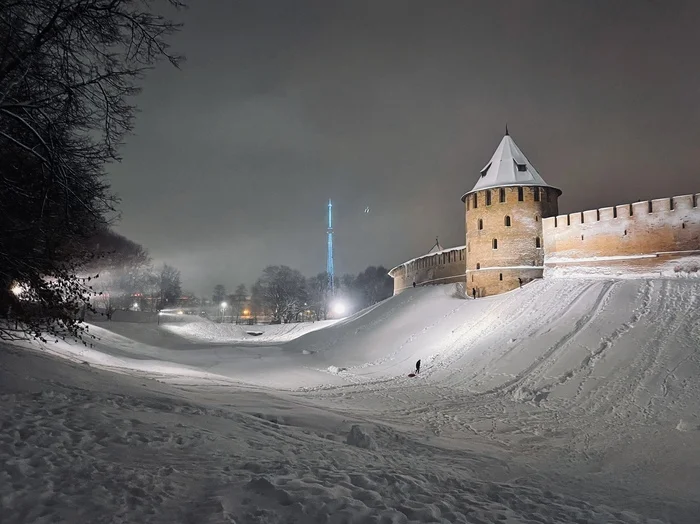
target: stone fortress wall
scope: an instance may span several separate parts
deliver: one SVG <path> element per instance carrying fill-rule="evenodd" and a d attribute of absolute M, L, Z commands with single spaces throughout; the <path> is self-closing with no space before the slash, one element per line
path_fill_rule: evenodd
<path fill-rule="evenodd" d="M 422 285 L 466 282 L 466 292 L 471 296 L 473 288 L 480 297 L 483 287 L 495 288 L 497 293 L 517 288 L 519 276 L 525 283 L 535 278 L 563 276 L 615 276 L 662 273 L 676 270 L 697 272 L 700 261 L 700 193 L 645 201 L 543 218 L 535 205 L 533 187 L 524 188 L 524 206 L 499 206 L 517 197 L 517 187 L 506 188 L 506 202 L 492 195 L 492 205 L 485 206 L 485 192 L 479 192 L 477 208 L 473 209 L 473 199 L 466 214 L 467 245 L 446 249 L 410 260 L 392 269 L 389 273 L 394 280 L 394 295 L 415 285 Z M 532 267 L 508 267 L 512 262 L 493 259 L 493 238 L 497 239 L 505 257 L 514 248 L 513 255 L 521 252 L 524 247 L 539 249 L 539 255 L 532 259 Z M 523 236 L 516 223 L 535 225 L 539 220 L 542 227 L 542 240 L 538 247 L 536 233 Z M 479 256 L 489 261 L 489 267 L 482 266 Z M 510 217 L 511 226 L 505 226 L 506 216 Z M 483 221 L 479 231 L 478 219 Z M 546 196 L 540 200 L 546 202 Z"/>
<path fill-rule="evenodd" d="M 683 259 L 700 257 L 700 193 L 638 202 L 574 213 L 544 219 L 542 224 L 545 254 L 545 265 L 544 276 L 600 274 L 613 276 L 626 274 L 662 272 Z"/>
<path fill-rule="evenodd" d="M 414 282 L 418 285 L 459 283 L 465 281 L 465 246 L 460 246 L 427 254 L 408 261 L 390 270 L 389 274 L 394 280 L 394 295 L 404 290 L 412 287 Z"/>
<path fill-rule="evenodd" d="M 421 256 L 394 268 L 389 273 L 394 279 L 394 294 L 416 285 L 460 282 L 464 284 L 466 293 L 477 298 L 507 292 L 536 278 L 577 277 L 607 277 L 620 278 L 680 274 L 700 276 L 700 193 L 643 201 L 563 215 L 558 214 L 559 189 L 548 185 L 512 139 L 507 128 L 505 135 L 471 191 L 464 193 L 466 242 L 464 246 Z"/>

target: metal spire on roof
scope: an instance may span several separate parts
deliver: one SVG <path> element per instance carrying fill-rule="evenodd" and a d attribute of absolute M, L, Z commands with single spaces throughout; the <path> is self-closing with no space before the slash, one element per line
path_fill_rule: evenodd
<path fill-rule="evenodd" d="M 506 122 L 505 135 L 508 136 L 509 136 L 508 124 Z"/>
<path fill-rule="evenodd" d="M 439 252 L 443 250 L 444 249 L 439 243 L 439 238 L 440 237 L 436 236 L 436 242 L 428 252 L 428 253 L 432 253 L 435 249 L 435 252 Z"/>

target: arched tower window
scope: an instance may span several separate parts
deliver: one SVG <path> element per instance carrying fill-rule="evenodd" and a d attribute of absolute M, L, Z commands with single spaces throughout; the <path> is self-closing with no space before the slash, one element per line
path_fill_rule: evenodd
<path fill-rule="evenodd" d="M 499 280 L 502 281 L 503 279 L 503 274 L 501 273 L 499 273 Z"/>
<path fill-rule="evenodd" d="M 524 199 L 524 194 L 523 187 L 518 187 L 518 201 L 523 201 Z"/>
<path fill-rule="evenodd" d="M 536 248 L 540 248 L 541 246 L 541 241 L 540 237 L 536 237 L 535 241 L 536 247 Z"/>
<path fill-rule="evenodd" d="M 499 193 L 499 199 L 501 203 L 507 202 L 506 201 L 506 192 L 504 188 L 500 188 Z"/>
<path fill-rule="evenodd" d="M 491 190 L 486 190 L 486 205 L 489 206 L 491 205 Z"/>
<path fill-rule="evenodd" d="M 495 249 L 493 250 L 498 249 L 498 243 L 497 239 L 494 238 L 492 241 L 492 248 Z"/>
<path fill-rule="evenodd" d="M 483 230 L 483 219 L 478 219 L 478 228 L 479 230 Z"/>
<path fill-rule="evenodd" d="M 540 189 L 537 187 L 535 187 L 534 190 L 534 201 L 539 202 L 540 200 Z"/>
<path fill-rule="evenodd" d="M 511 217 L 509 216 L 505 216 L 504 221 L 504 225 L 508 227 L 512 226 L 511 225 Z"/>
<path fill-rule="evenodd" d="M 478 200 L 476 192 L 473 197 L 473 207 L 475 210 L 478 206 Z"/>
<path fill-rule="evenodd" d="M 479 270 L 480 268 L 480 263 L 477 263 L 476 265 L 476 269 Z"/>

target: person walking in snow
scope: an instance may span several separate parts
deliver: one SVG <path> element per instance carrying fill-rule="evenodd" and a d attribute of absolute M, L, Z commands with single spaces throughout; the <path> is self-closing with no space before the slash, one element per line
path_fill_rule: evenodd
<path fill-rule="evenodd" d="M 416 286 L 416 282 L 414 281 L 412 285 L 413 285 L 413 288 L 417 287 Z"/>
<path fill-rule="evenodd" d="M 419 374 L 421 362 L 420 358 L 416 363 L 416 374 Z"/>
<path fill-rule="evenodd" d="M 474 287 L 472 290 L 473 299 L 477 298 L 476 297 L 476 290 Z"/>
<path fill-rule="evenodd" d="M 519 283 L 519 287 L 522 288 L 522 279 L 520 276 L 518 279 Z"/>

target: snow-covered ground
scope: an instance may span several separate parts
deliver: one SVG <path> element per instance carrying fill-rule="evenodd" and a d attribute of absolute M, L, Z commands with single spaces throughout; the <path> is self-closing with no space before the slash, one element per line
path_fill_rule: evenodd
<path fill-rule="evenodd" d="M 241 325 L 222 323 L 215 323 L 205 320 L 197 319 L 191 322 L 171 324 L 164 324 L 163 328 L 188 340 L 196 342 L 205 341 L 215 343 L 240 344 L 280 343 L 291 340 L 307 333 L 332 325 L 338 320 L 328 320 L 312 322 L 272 325 Z"/>
<path fill-rule="evenodd" d="M 399 522 L 562 522 L 697 522 L 700 514 L 700 280 L 677 279 L 543 280 L 503 295 L 475 300 L 456 299 L 453 285 L 413 289 L 348 318 L 309 332 L 269 331 L 250 342 L 229 326 L 200 322 L 167 325 L 104 323 L 90 328 L 100 338 L 91 349 L 62 342 L 45 346 L 43 354 L 17 346 L 5 346 L 0 353 L 0 514 L 1 522 Z M 418 378 L 407 377 L 419 357 L 423 362 Z"/>

